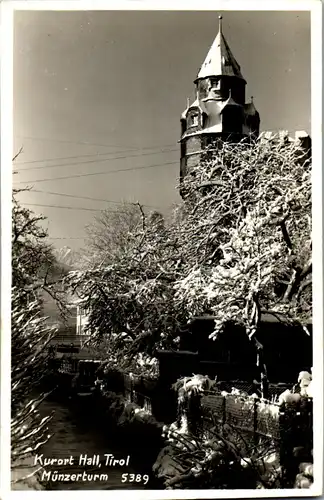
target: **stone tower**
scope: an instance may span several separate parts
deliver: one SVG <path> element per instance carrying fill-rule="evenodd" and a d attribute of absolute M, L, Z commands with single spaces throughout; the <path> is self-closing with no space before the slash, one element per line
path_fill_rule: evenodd
<path fill-rule="evenodd" d="M 252 97 L 250 103 L 245 103 L 245 88 L 246 82 L 241 73 L 240 67 L 234 57 L 222 32 L 222 17 L 219 16 L 219 31 L 202 65 L 194 82 L 196 89 L 196 99 L 191 105 L 188 99 L 186 110 L 181 114 L 181 134 L 180 145 L 181 149 L 180 172 L 180 180 L 184 177 L 191 166 L 195 166 L 199 161 L 201 151 L 218 138 L 227 141 L 236 141 L 246 137 L 257 138 L 259 134 L 260 120 L 259 114 L 254 106 Z"/>

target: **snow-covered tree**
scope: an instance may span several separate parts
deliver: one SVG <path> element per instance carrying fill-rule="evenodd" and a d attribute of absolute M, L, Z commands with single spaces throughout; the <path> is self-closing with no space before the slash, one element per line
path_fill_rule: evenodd
<path fill-rule="evenodd" d="M 250 144 L 244 141 L 238 144 L 220 143 L 214 152 L 207 152 L 206 158 L 184 181 L 188 195 L 185 201 L 185 209 L 188 215 L 182 227 L 182 234 L 184 242 L 184 276 L 176 283 L 178 303 L 186 305 L 193 315 L 207 309 L 213 311 L 217 319 L 215 333 L 228 320 L 243 323 L 252 336 L 260 318 L 260 310 L 275 311 L 282 313 L 291 321 L 297 321 L 305 325 L 310 321 L 312 303 L 310 294 L 305 293 L 311 282 L 311 167 L 308 156 L 297 142 L 288 142 L 275 138 Z"/>
<path fill-rule="evenodd" d="M 49 417 L 41 418 L 37 409 L 42 400 L 43 396 L 35 396 L 39 383 L 48 370 L 47 347 L 54 332 L 46 323 L 46 319 L 42 316 L 42 296 L 45 292 L 57 300 L 63 313 L 64 310 L 64 291 L 61 284 L 61 269 L 54 256 L 51 246 L 47 244 L 46 239 L 47 233 L 41 226 L 42 217 L 36 215 L 21 205 L 16 197 L 18 193 L 14 191 L 12 211 L 12 283 L 11 306 L 11 409 L 11 444 L 13 467 L 22 459 L 36 450 L 47 438 L 47 425 Z"/>
<path fill-rule="evenodd" d="M 120 342 L 122 333 L 127 333 L 127 353 L 144 351 L 152 353 L 156 347 L 167 346 L 165 340 L 173 338 L 178 326 L 185 323 L 194 316 L 209 312 L 215 316 L 215 336 L 229 320 L 244 326 L 249 337 L 255 340 L 254 334 L 258 328 L 262 311 L 277 311 L 286 317 L 287 321 L 302 323 L 306 328 L 311 316 L 311 166 L 308 154 L 298 142 L 292 142 L 280 137 L 250 143 L 245 140 L 235 144 L 218 142 L 207 149 L 199 165 L 191 170 L 182 182 L 182 188 L 186 195 L 183 204 L 176 209 L 169 224 L 162 224 L 159 218 L 148 218 L 141 209 L 141 221 L 127 237 L 127 245 L 122 244 L 109 261 L 71 274 L 70 283 L 90 311 L 89 331 L 100 337 L 116 334 Z M 112 225 L 107 234 L 115 234 Z M 262 353 L 262 346 L 257 344 L 258 351 Z"/>
<path fill-rule="evenodd" d="M 123 255 L 127 255 L 130 247 L 134 244 L 134 239 L 142 225 L 142 213 L 139 205 L 135 203 L 128 203 L 124 202 L 119 206 L 101 211 L 94 219 L 93 222 L 86 226 L 86 231 L 87 237 L 85 243 L 85 248 L 81 255 L 80 266 L 83 268 L 99 265 L 107 264 L 115 261 Z"/>
<path fill-rule="evenodd" d="M 96 339 L 109 338 L 124 360 L 126 353 L 129 357 L 138 352 L 146 352 L 151 355 L 161 343 L 171 342 L 179 319 L 179 309 L 174 308 L 174 295 L 173 284 L 177 276 L 177 263 L 178 243 L 171 229 L 166 226 L 162 216 L 155 212 L 146 215 L 139 204 L 137 208 L 140 218 L 140 225 L 136 224 L 127 236 L 122 234 L 120 253 L 114 239 L 114 257 L 107 261 L 105 248 L 99 252 L 94 263 L 86 269 L 70 273 L 69 282 L 73 292 L 79 296 L 85 309 L 89 311 L 87 327 L 89 332 Z M 114 234 L 114 225 L 105 234 Z M 108 249 L 111 242 L 110 238 L 106 245 Z M 97 258 L 103 255 L 103 259 Z"/>

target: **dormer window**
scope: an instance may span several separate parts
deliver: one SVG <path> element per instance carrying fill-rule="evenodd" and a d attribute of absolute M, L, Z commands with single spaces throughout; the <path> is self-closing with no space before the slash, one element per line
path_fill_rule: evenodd
<path fill-rule="evenodd" d="M 198 115 L 194 115 L 193 117 L 192 115 L 192 125 L 194 126 L 198 126 L 199 122 L 198 119 Z"/>
<path fill-rule="evenodd" d="M 191 115 L 189 119 L 189 126 L 191 127 L 200 125 L 199 124 L 199 117 L 196 113 L 196 115 Z"/>

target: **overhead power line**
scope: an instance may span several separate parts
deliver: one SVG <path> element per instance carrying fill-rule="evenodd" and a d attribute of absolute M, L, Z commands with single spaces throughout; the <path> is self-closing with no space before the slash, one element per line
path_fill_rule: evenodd
<path fill-rule="evenodd" d="M 30 167 L 18 170 L 18 173 L 25 172 L 25 171 L 43 169 L 63 167 L 72 166 L 78 166 L 95 163 L 99 163 L 129 158 L 133 158 L 158 154 L 162 154 L 166 152 L 174 152 L 179 150 L 177 149 L 171 149 L 167 150 L 163 150 L 155 152 L 144 153 L 140 154 L 128 155 L 121 156 L 111 157 L 100 159 L 96 159 L 80 162 L 76 162 L 59 164 L 40 166 L 34 167 Z"/>
<path fill-rule="evenodd" d="M 86 196 L 82 196 L 74 195 L 66 193 L 60 193 L 56 192 L 39 190 L 35 189 L 31 189 L 31 190 L 27 192 L 34 192 L 48 194 L 57 196 L 74 198 L 79 199 L 83 199 L 93 201 L 121 204 L 133 204 L 136 202 L 120 201 L 103 199 L 99 198 L 95 198 Z M 154 208 L 158 208 L 151 205 L 140 204 L 143 206 Z"/>
<path fill-rule="evenodd" d="M 85 235 L 84 237 L 47 237 L 47 239 L 54 240 L 81 240 L 86 239 Z"/>
<path fill-rule="evenodd" d="M 114 170 L 97 172 L 92 172 L 84 174 L 79 174 L 68 176 L 57 177 L 51 178 L 39 179 L 23 181 L 18 181 L 13 184 L 22 184 L 44 182 L 49 181 L 69 179 L 100 175 L 105 175 L 122 172 L 133 171 L 137 170 L 155 168 L 170 165 L 178 164 L 178 161 L 174 161 L 170 162 L 159 164 L 144 166 L 134 167 Z"/>
<path fill-rule="evenodd" d="M 17 135 L 16 138 L 45 142 L 67 143 L 68 144 L 77 144 L 87 146 L 94 146 L 112 148 L 125 148 L 125 145 L 113 145 L 98 143 L 94 143 L 86 141 L 77 141 L 61 139 L 47 138 L 42 137 L 26 136 L 21 136 Z M 138 148 L 134 147 L 129 149 L 131 150 L 135 150 Z"/>
<path fill-rule="evenodd" d="M 96 212 L 103 211 L 102 209 L 96 209 L 81 207 L 73 207 L 69 206 L 53 205 L 46 204 L 28 203 L 23 203 L 23 205 L 30 206 L 45 207 L 62 209 L 75 210 L 79 211 L 79 210 Z M 114 210 L 104 210 L 107 212 L 115 213 L 120 211 Z"/>
<path fill-rule="evenodd" d="M 108 152 L 100 153 L 96 153 L 81 155 L 68 156 L 51 158 L 47 158 L 27 161 L 17 162 L 16 161 L 15 166 L 31 164 L 40 163 L 51 161 L 65 160 L 81 158 L 86 158 L 98 156 L 102 156 L 114 154 L 118 153 L 120 154 L 135 150 L 133 149 L 125 149 L 127 150 Z M 152 150 L 159 149 L 161 150 L 175 146 L 174 142 L 173 144 L 166 145 L 153 147 L 138 148 L 138 151 L 147 150 Z M 22 170 L 28 170 L 27 168 Z M 156 154 L 158 153 L 153 153 Z"/>

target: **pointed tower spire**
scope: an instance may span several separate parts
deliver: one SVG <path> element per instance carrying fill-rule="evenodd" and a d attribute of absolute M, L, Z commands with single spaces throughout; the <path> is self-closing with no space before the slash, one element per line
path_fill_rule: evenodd
<path fill-rule="evenodd" d="M 219 31 L 198 73 L 196 81 L 200 79 L 212 76 L 233 76 L 244 79 L 241 73 L 240 67 L 234 57 L 222 32 L 222 21 L 223 17 L 219 15 Z"/>

